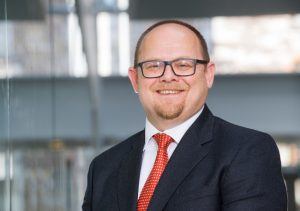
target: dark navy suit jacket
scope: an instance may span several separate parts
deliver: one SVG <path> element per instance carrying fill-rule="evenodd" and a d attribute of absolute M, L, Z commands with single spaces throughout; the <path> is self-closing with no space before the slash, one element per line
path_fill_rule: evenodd
<path fill-rule="evenodd" d="M 282 175 L 279 151 L 274 141 L 268 134 L 234 125 L 214 116 L 205 105 L 203 112 L 188 130 L 174 151 L 160 180 L 148 207 L 149 211 L 220 211 L 287 211 L 287 202 L 286 189 Z M 144 131 L 141 131 L 95 158 L 92 162 L 89 169 L 87 188 L 82 207 L 84 211 L 135 211 L 138 195 L 138 186 L 144 140 Z"/>

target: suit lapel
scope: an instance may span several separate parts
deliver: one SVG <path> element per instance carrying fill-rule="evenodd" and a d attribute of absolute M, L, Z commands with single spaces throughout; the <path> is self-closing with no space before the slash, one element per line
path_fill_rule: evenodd
<path fill-rule="evenodd" d="M 209 142 L 212 138 L 213 121 L 213 117 L 206 105 L 202 113 L 186 133 L 176 148 L 164 172 L 159 181 L 149 205 L 148 210 L 162 210 L 168 201 L 171 196 L 180 184 L 197 163 L 201 161 L 205 156 L 208 152 L 209 147 L 207 145 L 203 146 L 204 143 Z"/>
<path fill-rule="evenodd" d="M 119 169 L 118 182 L 118 192 L 119 210 L 135 210 L 137 201 L 138 193 L 138 188 L 140 172 L 142 153 L 145 138 L 144 137 L 144 131 L 143 131 L 136 135 L 138 136 L 133 137 L 134 141 L 133 140 L 132 148 L 128 155 L 124 160 L 121 165 Z"/>

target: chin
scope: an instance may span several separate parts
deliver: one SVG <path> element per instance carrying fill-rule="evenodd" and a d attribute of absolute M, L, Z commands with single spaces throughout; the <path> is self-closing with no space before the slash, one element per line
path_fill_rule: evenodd
<path fill-rule="evenodd" d="M 175 119 L 181 115 L 183 110 L 183 106 L 176 106 L 175 108 L 171 109 L 165 109 L 159 108 L 159 107 L 155 109 L 157 115 L 163 119 L 168 120 L 170 120 Z"/>

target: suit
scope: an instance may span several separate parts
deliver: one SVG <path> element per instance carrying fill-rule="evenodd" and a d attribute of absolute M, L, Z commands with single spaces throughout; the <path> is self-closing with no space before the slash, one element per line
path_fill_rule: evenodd
<path fill-rule="evenodd" d="M 148 210 L 155 211 L 186 211 L 190 210 L 219 211 L 287 211 L 287 201 L 286 190 L 282 175 L 279 152 L 274 140 L 267 134 L 238 126 L 232 124 L 214 116 L 205 104 L 203 112 L 187 131 L 178 145 L 169 161 L 157 186 L 149 205 Z M 136 209 L 139 176 L 145 136 L 143 130 L 95 158 L 92 162 L 89 169 L 87 188 L 82 207 L 84 211 L 130 211 Z"/>

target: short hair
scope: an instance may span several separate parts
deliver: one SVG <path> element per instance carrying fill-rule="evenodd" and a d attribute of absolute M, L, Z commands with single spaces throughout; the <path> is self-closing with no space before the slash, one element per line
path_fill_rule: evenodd
<path fill-rule="evenodd" d="M 177 24 L 185 27 L 191 30 L 197 37 L 199 41 L 202 48 L 201 50 L 203 55 L 204 59 L 208 61 L 210 60 L 207 44 L 203 36 L 202 35 L 196 28 L 189 24 L 185 22 L 179 20 L 175 20 L 169 19 L 171 20 L 166 20 L 160 21 L 152 25 L 143 32 L 139 38 L 137 43 L 136 45 L 134 57 L 134 66 L 137 66 L 139 53 L 140 48 L 143 41 L 146 35 L 150 32 L 155 28 L 162 25 L 167 24 Z"/>

